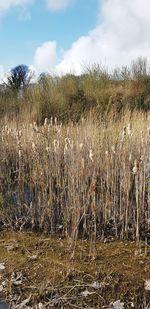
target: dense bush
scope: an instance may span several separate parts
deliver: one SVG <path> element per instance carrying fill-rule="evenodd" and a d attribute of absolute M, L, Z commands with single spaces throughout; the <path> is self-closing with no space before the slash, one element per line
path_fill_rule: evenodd
<path fill-rule="evenodd" d="M 139 58 L 138 60 L 132 63 L 131 67 L 124 67 L 120 69 L 115 69 L 112 74 L 109 73 L 98 65 L 92 67 L 85 70 L 84 74 L 77 76 L 70 74 L 61 77 L 55 76 L 51 76 L 47 74 L 41 74 L 37 82 L 28 84 L 28 85 L 19 91 L 15 91 L 7 85 L 1 85 L 0 92 L 0 114 L 2 118 L 5 114 L 6 115 L 12 118 L 18 116 L 23 118 L 21 119 L 33 119 L 39 123 L 43 123 L 45 117 L 57 117 L 61 120 L 66 121 L 71 120 L 78 121 L 84 113 L 85 114 L 92 109 L 94 109 L 98 115 L 104 116 L 111 112 L 115 115 L 122 113 L 126 109 L 133 111 L 134 109 L 146 112 L 150 109 L 150 74 L 146 60 Z"/>

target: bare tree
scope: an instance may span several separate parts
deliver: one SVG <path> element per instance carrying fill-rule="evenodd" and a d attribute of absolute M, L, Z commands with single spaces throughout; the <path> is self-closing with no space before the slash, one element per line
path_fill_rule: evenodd
<path fill-rule="evenodd" d="M 18 92 L 20 90 L 25 88 L 30 82 L 33 74 L 29 68 L 28 66 L 22 64 L 17 66 L 12 69 L 11 68 L 10 74 L 7 78 L 7 82 L 6 85 L 13 90 Z"/>

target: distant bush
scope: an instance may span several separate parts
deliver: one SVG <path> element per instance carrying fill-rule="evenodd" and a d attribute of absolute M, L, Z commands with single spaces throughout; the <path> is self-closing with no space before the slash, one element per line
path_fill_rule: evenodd
<path fill-rule="evenodd" d="M 79 76 L 76 76 L 72 74 L 67 74 L 61 77 L 48 75 L 44 73 L 40 75 L 37 82 L 31 83 L 30 75 L 26 66 L 18 66 L 12 70 L 8 80 L 7 87 L 4 83 L 0 88 L 0 116 L 3 117 L 3 116 L 33 119 L 40 123 L 44 122 L 45 117 L 59 117 L 60 120 L 65 122 L 70 120 L 77 121 L 84 115 L 94 109 L 98 116 L 103 117 L 107 116 L 109 113 L 113 113 L 115 117 L 122 114 L 124 110 L 140 110 L 146 113 L 150 108 L 150 73 L 148 65 L 145 59 L 140 58 L 132 63 L 130 67 L 124 67 L 116 69 L 111 73 L 108 73 L 106 69 L 98 65 L 95 65 L 90 68 L 87 68 L 83 74 Z M 21 89 L 21 95 L 18 95 L 18 90 Z"/>

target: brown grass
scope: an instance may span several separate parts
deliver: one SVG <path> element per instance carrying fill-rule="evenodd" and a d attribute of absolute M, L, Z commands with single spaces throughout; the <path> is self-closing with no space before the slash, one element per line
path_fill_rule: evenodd
<path fill-rule="evenodd" d="M 77 124 L 70 123 L 66 125 L 57 123 L 57 119 L 45 120 L 44 126 L 39 126 L 35 123 L 1 122 L 1 132 L 0 143 L 1 147 L 0 158 L 0 202 L 1 224 L 21 229 L 25 228 L 39 229 L 50 233 L 64 235 L 74 240 L 80 237 L 91 239 L 92 245 L 97 237 L 101 238 L 110 237 L 118 239 L 144 239 L 149 237 L 150 197 L 150 169 L 149 152 L 150 142 L 149 115 L 137 112 L 131 113 L 126 111 L 120 120 L 113 120 L 112 116 L 106 121 L 98 120 L 91 114 L 87 119 L 83 119 Z"/>

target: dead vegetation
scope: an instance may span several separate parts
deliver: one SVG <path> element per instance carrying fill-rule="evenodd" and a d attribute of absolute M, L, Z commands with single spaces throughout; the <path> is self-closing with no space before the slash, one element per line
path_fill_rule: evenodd
<path fill-rule="evenodd" d="M 5 122 L 1 123 L 1 132 L 0 143 L 1 147 L 0 158 L 0 203 L 1 227 L 9 227 L 22 230 L 26 229 L 43 231 L 75 239 L 80 238 L 88 238 L 93 244 L 97 238 L 102 239 L 108 238 L 137 240 L 141 239 L 149 241 L 150 235 L 150 150 L 150 139 L 149 114 L 127 112 L 117 121 L 110 117 L 107 121 L 98 120 L 92 115 L 87 119 L 81 119 L 80 123 L 63 125 L 55 119 L 45 119 L 44 126 L 39 126 L 35 123 L 19 123 L 15 122 L 9 123 Z"/>
<path fill-rule="evenodd" d="M 0 227 L 1 231 L 0 248 L 0 299 L 5 298 L 11 305 L 11 309 L 29 309 L 58 308 L 62 309 L 77 308 L 96 309 L 94 308 L 120 309 L 129 308 L 146 309 L 150 308 L 150 201 L 150 115 L 146 113 L 126 111 L 121 117 L 114 118 L 114 113 L 106 119 L 99 119 L 91 113 L 87 119 L 83 118 L 77 123 L 70 122 L 62 125 L 56 118 L 46 119 L 42 126 L 34 122 L 29 123 L 15 120 L 11 122 L 4 118 L 0 124 L 1 133 L 0 140 Z"/>
<path fill-rule="evenodd" d="M 145 244 L 141 243 L 139 247 L 133 242 L 126 242 L 119 241 L 104 243 L 96 241 L 95 254 L 91 255 L 90 243 L 84 240 L 71 243 L 65 239 L 60 239 L 46 235 L 29 233 L 7 232 L 2 232 L 0 243 L 0 265 L 3 266 L 0 270 L 0 295 L 6 299 L 11 304 L 12 308 L 26 309 L 33 308 L 126 308 L 149 308 L 150 304 L 150 271 L 149 246 L 145 252 Z"/>

